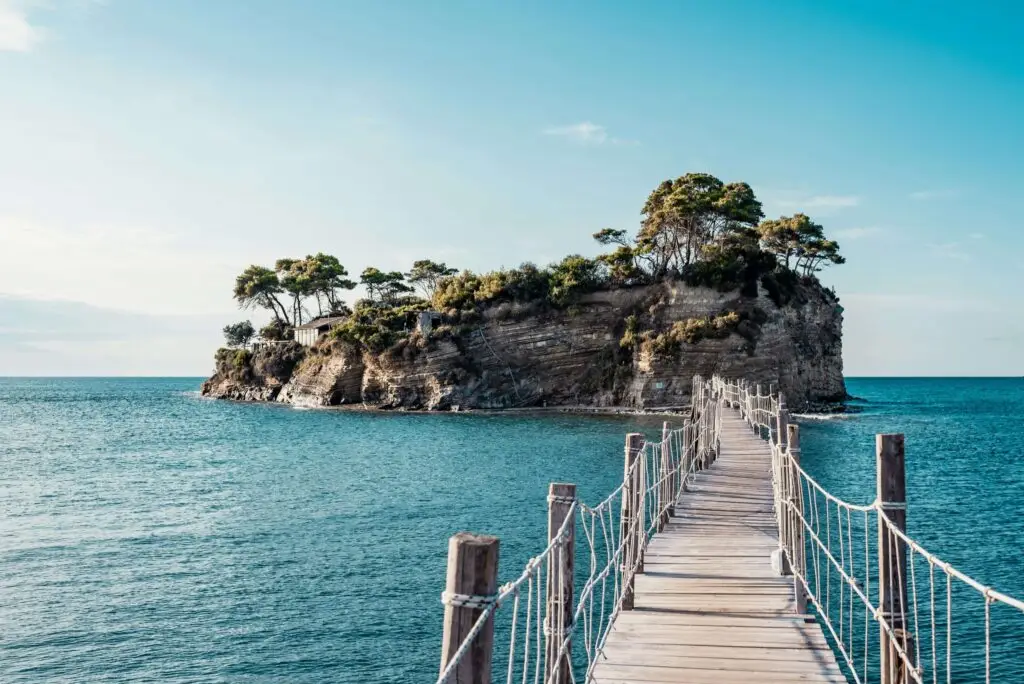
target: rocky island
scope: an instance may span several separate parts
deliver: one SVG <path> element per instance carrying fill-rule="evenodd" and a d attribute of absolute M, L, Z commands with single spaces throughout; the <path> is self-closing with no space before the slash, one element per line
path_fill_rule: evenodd
<path fill-rule="evenodd" d="M 241 306 L 270 310 L 273 319 L 253 345 L 253 328 L 247 321 L 225 328 L 230 345 L 217 351 L 215 374 L 201 386 L 204 396 L 247 401 L 273 401 L 306 406 L 359 405 L 378 409 L 451 410 L 556 407 L 578 410 L 669 410 L 687 405 L 693 374 L 743 377 L 782 389 L 793 408 L 819 409 L 847 398 L 842 371 L 842 308 L 835 293 L 821 284 L 815 274 L 825 265 L 843 263 L 836 242 L 825 238 L 822 227 L 802 214 L 764 221 L 760 202 L 746 183 L 725 183 L 707 174 L 689 174 L 660 184 L 645 202 L 640 230 L 634 238 L 620 230 L 604 229 L 593 236 L 613 250 L 592 259 L 574 254 L 544 269 L 530 264 L 483 274 L 461 272 L 431 261 L 418 261 L 408 273 L 364 269 L 360 279 L 369 295 L 348 309 L 339 294 L 356 286 L 336 258 L 322 254 L 278 261 L 274 269 L 251 266 L 236 280 L 235 295 Z"/>

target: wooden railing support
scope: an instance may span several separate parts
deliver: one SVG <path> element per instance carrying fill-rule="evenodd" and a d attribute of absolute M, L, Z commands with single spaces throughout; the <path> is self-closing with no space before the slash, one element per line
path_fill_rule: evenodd
<path fill-rule="evenodd" d="M 663 423 L 660 457 L 661 468 L 660 501 L 661 508 L 659 520 L 658 531 L 662 530 L 668 522 L 674 508 L 673 503 L 674 496 L 669 429 L 667 421 Z"/>
<path fill-rule="evenodd" d="M 907 549 L 904 541 L 892 533 L 881 518 L 882 511 L 901 532 L 906 530 L 905 440 L 903 434 L 878 434 L 876 438 L 877 500 L 880 508 L 878 530 L 879 598 L 883 618 L 892 628 L 895 639 L 881 629 L 880 648 L 881 684 L 907 684 L 911 681 L 906 662 L 898 654 L 894 641 L 898 642 L 910 660 L 909 666 L 914 667 L 914 637 L 909 632 L 909 626 L 906 622 L 907 594 Z"/>
<path fill-rule="evenodd" d="M 450 538 L 447 569 L 441 663 L 440 671 L 443 672 L 483 612 L 484 608 L 460 605 L 457 596 L 494 597 L 497 592 L 499 541 L 497 537 L 460 532 Z M 452 672 L 448 680 L 454 684 L 490 684 L 493 647 L 494 621 L 492 614 Z"/>
<path fill-rule="evenodd" d="M 805 545 L 804 526 L 798 513 L 803 511 L 802 483 L 798 469 L 801 461 L 800 433 L 798 424 L 788 424 L 787 414 L 787 440 L 788 466 L 783 476 L 787 478 L 787 492 L 790 504 L 787 524 L 788 532 L 788 547 L 790 555 L 790 571 L 793 575 L 794 597 L 796 613 L 802 615 L 807 613 L 807 597 L 800 577 L 806 578 Z"/>
<path fill-rule="evenodd" d="M 636 520 L 644 515 L 638 505 L 640 491 L 640 467 L 632 468 L 640 457 L 644 439 L 641 433 L 631 433 L 626 436 L 620 536 L 623 547 L 623 556 L 621 560 L 622 586 L 622 610 L 632 610 L 634 606 L 634 579 L 632 575 L 634 565 L 639 563 L 640 540 L 636 528 L 643 527 Z"/>
<path fill-rule="evenodd" d="M 755 403 L 756 409 L 755 409 L 753 430 L 761 438 L 761 429 L 760 425 L 761 415 L 761 384 L 755 384 L 755 397 L 756 395 Z"/>
<path fill-rule="evenodd" d="M 683 460 L 682 469 L 683 473 L 682 490 L 687 492 L 685 476 L 694 465 L 694 451 L 693 424 L 690 418 L 684 419 L 683 436 Z"/>
<path fill-rule="evenodd" d="M 546 653 L 545 666 L 545 682 L 567 683 L 572 681 L 571 643 L 563 648 L 566 632 L 571 629 L 574 615 L 574 604 L 575 512 L 572 505 L 576 499 L 576 484 L 550 483 L 548 498 L 548 545 L 553 540 L 569 517 L 573 517 L 567 528 L 567 537 L 553 552 L 548 563 L 547 592 L 545 623 Z"/>

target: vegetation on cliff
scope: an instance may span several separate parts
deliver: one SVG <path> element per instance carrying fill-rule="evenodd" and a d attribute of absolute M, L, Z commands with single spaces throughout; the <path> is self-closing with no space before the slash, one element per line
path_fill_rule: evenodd
<path fill-rule="evenodd" d="M 823 227 L 802 213 L 765 220 L 762 205 L 748 183 L 724 182 L 710 174 L 692 173 L 659 184 L 642 206 L 640 228 L 635 234 L 608 227 L 593 234 L 595 241 L 612 249 L 594 258 L 574 254 L 544 268 L 531 263 L 486 273 L 460 272 L 443 263 L 420 259 L 405 273 L 368 267 L 361 272 L 359 282 L 368 294 L 349 309 L 340 296 L 357 285 L 336 257 L 321 253 L 301 259 L 278 259 L 273 269 L 252 264 L 237 277 L 233 294 L 241 307 L 269 310 L 274 320 L 260 332 L 264 340 L 288 339 L 290 328 L 315 315 L 342 315 L 347 319 L 332 330 L 330 337 L 380 353 L 412 334 L 419 311 L 437 310 L 442 317 L 438 335 L 478 322 L 486 312 L 513 317 L 572 307 L 583 294 L 605 289 L 633 287 L 674 280 L 755 297 L 760 284 L 779 307 L 791 300 L 800 282 L 815 283 L 815 274 L 827 265 L 844 263 L 837 242 L 826 238 Z M 682 344 L 727 335 L 740 329 L 748 314 L 724 310 L 715 316 L 674 323 L 670 330 L 644 330 L 635 315 L 626 322 L 621 346 L 630 347 L 641 342 L 660 353 L 673 353 Z M 224 329 L 229 340 L 247 344 L 245 322 Z"/>

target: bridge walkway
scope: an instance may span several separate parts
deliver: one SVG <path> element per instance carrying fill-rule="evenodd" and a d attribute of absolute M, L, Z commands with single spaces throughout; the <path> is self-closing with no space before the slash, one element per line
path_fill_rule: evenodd
<path fill-rule="evenodd" d="M 773 507 L 770 445 L 751 432 L 735 411 L 726 409 L 722 415 L 721 453 L 710 469 L 697 473 L 695 482 L 680 496 L 668 525 L 650 541 L 635 587 L 635 609 L 619 614 L 593 673 L 594 684 L 688 683 L 705 684 L 820 682 L 843 684 L 847 682 L 819 626 L 811 616 L 795 614 L 792 578 L 779 576 L 771 567 L 770 555 L 779 545 Z"/>

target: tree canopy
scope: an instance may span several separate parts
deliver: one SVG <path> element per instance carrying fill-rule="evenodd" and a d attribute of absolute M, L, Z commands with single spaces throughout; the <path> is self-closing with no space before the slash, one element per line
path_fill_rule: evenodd
<path fill-rule="evenodd" d="M 348 272 L 336 257 L 321 252 L 301 259 L 287 258 L 278 259 L 273 270 L 253 264 L 236 278 L 234 297 L 242 308 L 263 308 L 271 311 L 275 321 L 285 326 L 298 325 L 310 316 L 309 303 L 316 302 L 316 316 L 344 312 L 347 308 L 341 298 L 341 292 L 355 288 L 356 283 L 346 278 Z M 289 299 L 287 307 L 282 300 Z"/>
<path fill-rule="evenodd" d="M 251 322 L 247 320 L 225 326 L 223 331 L 227 345 L 235 347 L 247 347 L 249 343 L 255 334 L 255 330 Z"/>
<path fill-rule="evenodd" d="M 247 268 L 236 278 L 233 295 L 241 308 L 245 309 L 262 308 L 270 310 L 275 319 L 286 324 L 291 324 L 286 310 L 279 298 L 283 290 L 277 274 L 271 269 L 256 265 L 252 265 Z"/>
<path fill-rule="evenodd" d="M 806 214 L 798 213 L 792 216 L 763 221 L 758 227 L 762 246 L 764 250 L 776 256 L 787 269 L 791 268 L 801 275 L 808 276 L 821 270 L 824 265 L 845 263 L 845 258 L 839 254 L 839 245 L 834 241 L 825 238 L 823 227 L 812 221 Z"/>
<path fill-rule="evenodd" d="M 487 306 L 508 304 L 505 309 L 523 312 L 539 305 L 560 308 L 571 306 L 585 293 L 604 288 L 627 287 L 672 279 L 723 289 L 739 289 L 744 295 L 755 296 L 762 284 L 772 297 L 804 278 L 812 278 L 826 266 L 845 263 L 837 242 L 826 237 L 823 227 L 802 213 L 765 220 L 762 204 L 746 182 L 725 182 L 707 173 L 691 173 L 661 182 L 645 199 L 637 232 L 607 227 L 593 234 L 595 241 L 611 250 L 594 258 L 573 254 L 544 268 L 531 263 L 478 274 L 427 259 L 416 260 L 408 272 L 386 271 L 370 265 L 358 277 L 368 296 L 349 310 L 341 296 L 356 285 L 337 257 L 325 253 L 276 260 L 273 269 L 252 264 L 235 279 L 234 297 L 242 309 L 265 308 L 274 317 L 263 336 L 286 337 L 291 326 L 299 325 L 311 315 L 340 314 L 350 317 L 341 333 L 351 340 L 370 340 L 380 346 L 413 329 L 416 313 L 430 307 L 442 311 L 447 325 L 477 321 Z"/>
<path fill-rule="evenodd" d="M 364 285 L 367 291 L 370 301 L 377 305 L 388 306 L 393 305 L 400 295 L 412 292 L 413 288 L 405 282 L 405 276 L 399 271 L 384 272 L 374 267 L 366 267 L 360 277 L 360 283 Z"/>
<path fill-rule="evenodd" d="M 459 273 L 457 269 L 450 268 L 443 262 L 439 263 L 431 260 L 418 260 L 413 263 L 412 269 L 405 274 L 408 282 L 413 286 L 419 289 L 427 299 L 432 298 L 437 289 L 439 279 Z"/>
<path fill-rule="evenodd" d="M 596 259 L 605 266 L 607 279 L 613 284 L 627 285 L 675 276 L 694 283 L 721 286 L 748 283 L 776 268 L 784 268 L 802 276 L 811 276 L 826 265 L 844 263 L 838 243 L 825 237 L 823 228 L 803 214 L 764 221 L 762 205 L 749 185 L 742 182 L 726 183 L 709 174 L 692 173 L 662 183 L 651 192 L 642 208 L 642 220 L 636 236 L 631 238 L 626 230 L 606 228 L 592 234 L 597 243 L 616 248 Z"/>

